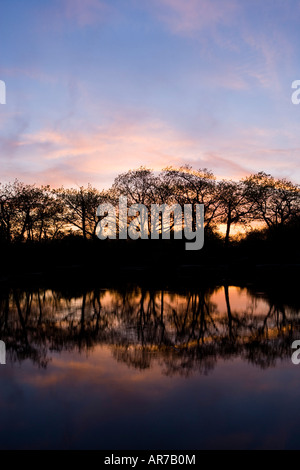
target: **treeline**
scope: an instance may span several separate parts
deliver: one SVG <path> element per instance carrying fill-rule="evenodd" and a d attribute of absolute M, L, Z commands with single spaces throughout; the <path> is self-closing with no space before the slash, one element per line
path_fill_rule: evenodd
<path fill-rule="evenodd" d="M 147 168 L 143 167 L 120 174 L 108 190 L 99 190 L 91 186 L 67 189 L 63 187 L 56 189 L 46 186 L 27 185 L 17 180 L 11 183 L 0 184 L 0 241 L 9 243 L 14 242 L 57 240 L 76 234 L 84 239 L 96 238 L 96 230 L 98 219 L 96 213 L 98 205 L 109 202 L 117 207 L 120 195 L 127 196 L 129 205 L 136 203 L 143 204 L 150 210 L 152 204 L 179 204 L 182 208 L 184 204 L 203 204 L 205 209 L 205 229 L 213 233 L 220 224 L 225 224 L 225 244 L 229 242 L 232 227 L 238 224 L 252 226 L 255 221 L 261 227 L 270 229 L 285 226 L 298 220 L 300 215 L 300 186 L 284 178 L 277 179 L 263 172 L 254 174 L 239 181 L 225 180 L 218 181 L 210 170 L 204 169 L 196 170 L 187 166 L 178 168 L 168 167 L 158 174 Z"/>

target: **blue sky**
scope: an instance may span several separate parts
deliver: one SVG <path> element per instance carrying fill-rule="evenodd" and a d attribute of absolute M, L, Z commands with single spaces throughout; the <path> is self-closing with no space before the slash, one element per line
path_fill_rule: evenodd
<path fill-rule="evenodd" d="M 170 165 L 190 164 L 195 168 L 209 168 L 220 178 L 237 179 L 261 170 L 300 182 L 300 134 L 298 130 L 300 119 L 300 107 L 291 103 L 291 82 L 300 78 L 298 45 L 300 41 L 300 1 L 292 0 L 96 0 L 0 0 L 0 79 L 5 81 L 7 89 L 7 105 L 0 105 L 0 137 L 1 181 L 12 181 L 15 177 L 29 183 L 75 186 L 91 183 L 99 187 L 108 187 L 118 173 L 143 165 L 158 170 Z"/>

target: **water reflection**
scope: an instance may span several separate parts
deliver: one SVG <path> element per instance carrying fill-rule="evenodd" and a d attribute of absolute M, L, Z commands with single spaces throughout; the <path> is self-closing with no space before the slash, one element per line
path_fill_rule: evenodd
<path fill-rule="evenodd" d="M 73 351 L 91 354 L 97 345 L 108 346 L 115 360 L 141 370 L 151 368 L 154 361 L 159 362 L 162 373 L 171 376 L 178 374 L 188 376 L 196 371 L 206 374 L 214 368 L 218 360 L 238 357 L 261 368 L 267 368 L 275 365 L 277 360 L 291 357 L 291 342 L 300 336 L 299 305 L 296 300 L 287 302 L 282 300 L 280 293 L 259 292 L 254 289 L 224 285 L 216 288 L 205 288 L 177 291 L 151 290 L 139 287 L 119 289 L 67 290 L 32 289 L 10 289 L 0 292 L 0 339 L 6 342 L 8 362 L 21 362 L 29 358 L 37 367 L 48 368 L 53 352 Z"/>

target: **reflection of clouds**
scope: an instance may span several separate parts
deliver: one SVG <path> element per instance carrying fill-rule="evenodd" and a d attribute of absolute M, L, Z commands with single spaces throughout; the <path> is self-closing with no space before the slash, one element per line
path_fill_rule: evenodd
<path fill-rule="evenodd" d="M 102 375 L 105 368 L 102 362 L 95 364 L 95 350 L 101 345 L 108 348 L 118 364 L 123 364 L 140 371 L 151 370 L 157 363 L 165 375 L 189 375 L 196 371 L 206 374 L 215 367 L 220 358 L 227 359 L 239 357 L 262 368 L 273 367 L 278 359 L 290 358 L 290 339 L 299 331 L 298 307 L 285 305 L 274 297 L 269 302 L 267 293 L 257 295 L 244 288 L 224 286 L 220 288 L 181 292 L 153 291 L 137 287 L 132 290 L 104 290 L 63 292 L 47 290 L 26 291 L 12 290 L 0 299 L 2 311 L 8 312 L 0 317 L 0 328 L 7 347 L 7 360 L 11 362 L 22 362 L 27 358 L 39 367 L 59 370 L 59 357 L 65 351 L 82 354 L 81 361 L 69 360 L 68 371 L 76 374 L 76 370 L 94 370 L 95 374 Z"/>
<path fill-rule="evenodd" d="M 268 313 L 269 309 L 269 305 L 266 299 L 262 297 L 253 297 L 250 293 L 247 288 L 242 288 L 234 286 L 229 286 L 230 303 L 232 311 L 236 311 L 237 313 L 244 312 L 248 312 L 255 316 L 264 315 Z M 220 288 L 215 289 L 211 297 L 212 302 L 216 303 L 218 309 L 219 315 L 224 315 L 226 312 L 226 301 L 224 295 L 224 291 L 223 287 L 218 287 Z"/>
<path fill-rule="evenodd" d="M 92 354 L 87 355 L 76 352 L 62 351 L 59 355 L 51 356 L 51 366 L 47 371 L 47 375 L 38 371 L 24 374 L 19 379 L 22 383 L 38 389 L 41 391 L 50 387 L 63 386 L 69 387 L 73 383 L 79 382 L 83 384 L 87 381 L 92 389 L 94 387 L 104 389 L 108 388 L 108 383 L 112 388 L 110 393 L 119 394 L 133 392 L 137 386 L 141 387 L 146 396 L 153 393 L 158 394 L 157 390 L 151 390 L 151 383 L 155 380 L 159 380 L 161 373 L 160 368 L 157 362 L 153 363 L 151 369 L 147 369 L 141 374 L 139 369 L 132 367 L 124 368 L 124 362 L 115 360 L 111 347 L 102 345 L 98 345 L 93 348 Z M 165 382 L 161 388 L 166 391 L 171 387 L 171 383 Z"/>

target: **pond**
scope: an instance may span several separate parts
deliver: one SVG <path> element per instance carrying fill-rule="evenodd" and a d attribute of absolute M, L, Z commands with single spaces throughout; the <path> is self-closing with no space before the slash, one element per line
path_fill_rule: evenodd
<path fill-rule="evenodd" d="M 135 449 L 152 450 L 174 449 L 187 450 L 216 449 L 300 449 L 298 426 L 300 419 L 300 367 L 292 362 L 292 342 L 300 337 L 300 304 L 295 293 L 259 289 L 252 286 L 244 287 L 225 285 L 211 287 L 164 289 L 148 289 L 135 284 L 120 288 L 103 287 L 54 289 L 46 288 L 3 288 L 0 292 L 0 338 L 6 345 L 6 365 L 0 365 L 0 449 L 95 449 L 116 450 Z"/>

